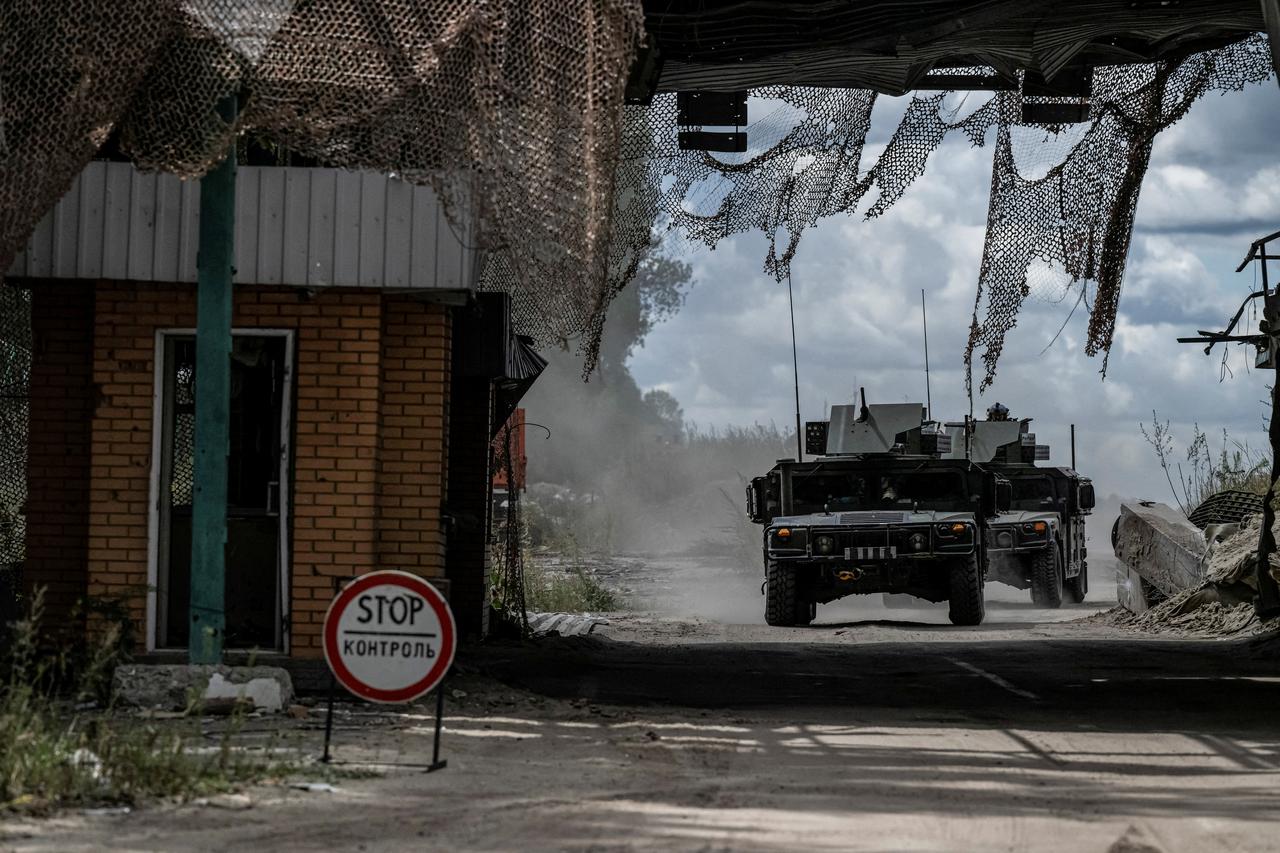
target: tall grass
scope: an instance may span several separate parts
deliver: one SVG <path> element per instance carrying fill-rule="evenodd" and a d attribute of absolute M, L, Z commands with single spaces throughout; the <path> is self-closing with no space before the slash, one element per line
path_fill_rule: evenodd
<path fill-rule="evenodd" d="M 623 602 L 615 593 L 604 586 L 580 560 L 571 561 L 564 571 L 554 571 L 549 567 L 535 560 L 525 562 L 524 581 L 528 606 L 531 611 L 547 612 L 594 613 L 617 611 L 623 608 Z"/>
<path fill-rule="evenodd" d="M 155 798 L 185 798 L 223 791 L 287 769 L 269 749 L 265 758 L 234 749 L 232 738 L 239 728 L 240 717 L 231 719 L 216 750 L 207 750 L 197 719 L 162 726 L 139 718 L 119 715 L 91 700 L 103 694 L 119 655 L 119 623 L 106 626 L 74 672 L 67 665 L 76 655 L 47 653 L 40 629 L 43 613 L 43 593 L 37 592 L 30 601 L 26 617 L 13 625 L 0 669 L 5 673 L 0 690 L 0 810 L 44 812 L 71 805 L 132 804 Z"/>
<path fill-rule="evenodd" d="M 1269 461 L 1265 453 L 1250 447 L 1247 443 L 1231 439 L 1226 429 L 1222 431 L 1221 445 L 1214 447 L 1207 434 L 1194 424 L 1191 442 L 1187 442 L 1184 461 L 1177 460 L 1176 442 L 1167 419 L 1162 425 L 1153 409 L 1153 422 L 1150 429 L 1143 423 L 1139 424 L 1141 433 L 1153 450 L 1169 484 L 1172 496 L 1182 512 L 1188 515 L 1208 497 L 1222 490 L 1237 490 L 1263 494 L 1268 491 Z"/>

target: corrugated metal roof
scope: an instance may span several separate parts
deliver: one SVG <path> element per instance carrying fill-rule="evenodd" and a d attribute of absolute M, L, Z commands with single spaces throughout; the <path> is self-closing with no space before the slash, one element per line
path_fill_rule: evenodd
<path fill-rule="evenodd" d="M 431 188 L 410 184 L 385 174 L 334 169 L 240 166 L 237 174 L 236 247 L 236 284 L 289 284 L 304 287 L 345 286 L 400 288 L 475 289 L 479 254 L 469 225 L 455 231 Z M 97 161 L 88 165 L 61 201 L 42 220 L 8 274 L 13 277 L 114 279 L 195 282 L 200 184 L 167 174 L 140 172 L 129 163 Z"/>

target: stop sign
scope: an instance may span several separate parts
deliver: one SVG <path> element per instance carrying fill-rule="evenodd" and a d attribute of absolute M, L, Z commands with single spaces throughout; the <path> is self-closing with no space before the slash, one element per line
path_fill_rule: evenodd
<path fill-rule="evenodd" d="M 388 570 L 370 573 L 355 580 L 336 596 L 326 614 L 323 630 L 324 656 L 337 681 L 354 694 L 374 702 L 394 703 L 409 702 L 436 687 L 451 666 L 456 648 L 456 631 L 453 616 L 443 596 L 426 580 L 405 572 Z"/>

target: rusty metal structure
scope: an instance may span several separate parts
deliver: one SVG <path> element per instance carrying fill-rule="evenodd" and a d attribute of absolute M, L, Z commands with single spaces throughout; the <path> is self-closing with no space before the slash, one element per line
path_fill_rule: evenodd
<path fill-rule="evenodd" d="M 1277 483 L 1280 479 L 1280 284 L 1272 285 L 1269 274 L 1269 262 L 1280 261 L 1280 255 L 1268 247 L 1280 242 L 1280 231 L 1254 240 L 1236 272 L 1242 272 L 1254 263 L 1258 264 L 1262 287 L 1248 295 L 1222 331 L 1198 330 L 1197 335 L 1179 338 L 1179 342 L 1205 344 L 1204 353 L 1209 356 L 1217 344 L 1241 344 L 1255 349 L 1255 368 L 1276 372 L 1271 387 L 1271 413 L 1269 429 L 1272 462 L 1267 495 L 1258 499 L 1262 514 L 1255 575 L 1258 594 L 1255 604 L 1258 614 L 1264 618 L 1280 615 L 1280 549 L 1275 532 Z M 1261 316 L 1255 333 L 1240 325 L 1249 309 L 1261 305 Z"/>

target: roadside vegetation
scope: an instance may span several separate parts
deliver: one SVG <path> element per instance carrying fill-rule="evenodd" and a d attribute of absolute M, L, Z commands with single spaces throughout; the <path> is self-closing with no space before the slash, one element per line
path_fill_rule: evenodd
<path fill-rule="evenodd" d="M 603 585 L 580 559 L 561 567 L 554 568 L 536 559 L 531 559 L 525 562 L 524 575 L 527 606 L 530 611 L 542 612 L 598 613 L 625 609 L 621 598 Z"/>
<path fill-rule="evenodd" d="M 72 806 L 130 806 L 146 800 L 173 798 L 182 800 L 224 792 L 289 770 L 274 748 L 250 753 L 232 746 L 233 739 L 240 729 L 244 714 L 234 712 L 220 734 L 211 740 L 203 732 L 194 702 L 186 719 L 155 721 L 114 712 L 109 699 L 111 676 L 125 649 L 121 623 L 105 623 L 89 648 L 49 654 L 50 637 L 42 632 L 43 597 L 38 593 L 29 604 L 26 617 L 11 625 L 0 662 L 0 811 L 45 812 Z"/>
<path fill-rule="evenodd" d="M 1151 427 L 1140 424 L 1140 431 L 1153 450 L 1168 482 L 1173 499 L 1183 513 L 1188 515 L 1208 497 L 1222 490 L 1236 490 L 1262 494 L 1267 493 L 1269 464 L 1266 454 L 1230 437 L 1226 429 L 1222 430 L 1221 444 L 1211 444 L 1208 434 L 1194 424 L 1191 441 L 1187 442 L 1184 459 L 1179 460 L 1176 448 L 1178 443 L 1170 430 L 1170 421 L 1161 422 L 1155 410 Z"/>

